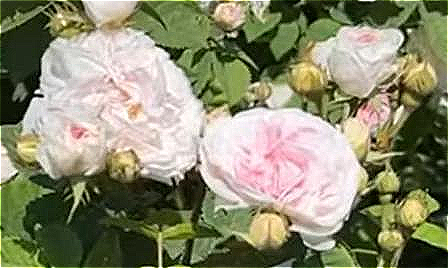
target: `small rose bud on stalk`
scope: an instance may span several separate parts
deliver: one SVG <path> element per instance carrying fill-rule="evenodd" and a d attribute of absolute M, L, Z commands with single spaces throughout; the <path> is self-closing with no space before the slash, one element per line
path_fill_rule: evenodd
<path fill-rule="evenodd" d="M 347 139 L 356 155 L 359 161 L 365 159 L 369 149 L 370 140 L 369 129 L 366 125 L 357 118 L 349 118 L 342 123 L 342 131 L 344 135 Z"/>
<path fill-rule="evenodd" d="M 392 230 L 383 230 L 378 234 L 377 241 L 381 248 L 387 251 L 392 252 L 398 249 L 403 245 L 405 241 L 403 236 L 401 232 L 398 230 L 394 229 Z"/>
<path fill-rule="evenodd" d="M 32 165 L 37 163 L 37 153 L 40 142 L 40 138 L 37 135 L 33 134 L 26 134 L 19 137 L 16 145 L 17 153 L 21 160 L 22 160 L 27 164 L 28 164 Z"/>
<path fill-rule="evenodd" d="M 400 188 L 400 180 L 399 178 L 392 169 L 388 168 L 387 169 L 377 174 L 376 178 L 375 178 L 377 186 L 377 188 L 380 194 L 380 202 L 383 203 L 389 203 L 392 199 L 392 194 L 398 192 Z"/>
<path fill-rule="evenodd" d="M 139 160 L 137 156 L 133 150 L 128 150 L 124 151 L 116 151 L 108 153 L 106 161 L 106 164 L 109 175 L 112 179 L 114 179 L 123 183 L 130 183 L 136 180 L 138 177 L 140 170 Z"/>
<path fill-rule="evenodd" d="M 325 72 L 316 65 L 308 61 L 304 61 L 297 64 L 291 66 L 288 80 L 291 87 L 297 94 L 308 96 L 323 92 L 328 84 L 327 76 Z"/>
<path fill-rule="evenodd" d="M 365 192 L 368 191 L 368 181 L 369 177 L 367 171 L 362 167 L 361 166 L 358 175 L 358 194 L 363 195 L 364 195 Z"/>
<path fill-rule="evenodd" d="M 247 8 L 244 4 L 237 1 L 227 1 L 218 4 L 214 9 L 212 17 L 215 22 L 222 30 L 230 32 L 235 30 L 241 26 L 245 23 L 246 17 Z"/>
<path fill-rule="evenodd" d="M 422 201 L 416 198 L 408 198 L 410 199 L 405 199 L 400 208 L 399 215 L 400 221 L 404 226 L 408 227 L 412 227 L 414 228 L 419 225 L 425 221 L 428 215 L 428 212 Z"/>
<path fill-rule="evenodd" d="M 282 215 L 276 213 L 270 212 L 263 212 L 258 214 L 254 217 L 250 226 L 249 235 L 249 239 L 253 246 L 259 250 L 270 249 L 277 249 L 281 247 L 287 240 L 289 236 L 288 227 L 288 222 L 287 218 Z"/>
<path fill-rule="evenodd" d="M 272 87 L 268 82 L 264 81 L 262 81 L 251 84 L 246 92 L 245 97 L 244 97 L 247 102 L 252 104 L 253 103 L 257 102 L 259 103 L 263 103 L 271 96 L 272 92 Z"/>

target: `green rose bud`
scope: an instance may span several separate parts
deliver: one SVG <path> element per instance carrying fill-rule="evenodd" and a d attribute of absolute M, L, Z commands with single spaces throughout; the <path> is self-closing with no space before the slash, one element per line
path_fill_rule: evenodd
<path fill-rule="evenodd" d="M 292 66 L 289 73 L 289 77 L 288 81 L 291 87 L 296 93 L 306 95 L 322 92 L 328 84 L 327 77 L 326 73 L 313 63 L 305 61 Z"/>
<path fill-rule="evenodd" d="M 419 225 L 425 221 L 428 215 L 428 212 L 424 205 L 419 199 L 415 198 L 409 198 L 411 199 L 406 199 L 400 208 L 399 217 L 402 224 L 408 227 L 415 227 Z"/>
<path fill-rule="evenodd" d="M 398 177 L 393 170 L 385 170 L 381 172 L 376 176 L 377 186 L 377 188 L 380 193 L 386 193 L 384 194 L 398 192 L 400 188 L 400 181 Z"/>
<path fill-rule="evenodd" d="M 370 141 L 369 130 L 368 126 L 356 118 L 349 118 L 342 123 L 342 131 L 344 135 L 347 139 L 356 155 L 359 160 L 363 160 L 367 155 Z"/>
<path fill-rule="evenodd" d="M 378 235 L 377 240 L 380 247 L 385 250 L 391 252 L 396 250 L 402 246 L 404 242 L 404 239 L 402 233 L 398 230 L 382 230 Z"/>
<path fill-rule="evenodd" d="M 130 183 L 136 180 L 138 177 L 140 169 L 139 160 L 137 156 L 133 150 L 126 150 L 128 151 L 112 152 L 108 153 L 107 157 L 106 162 L 107 169 L 110 177 L 123 183 Z"/>
<path fill-rule="evenodd" d="M 38 147 L 40 143 L 40 139 L 37 135 L 33 134 L 26 134 L 19 137 L 16 144 L 16 148 L 18 156 L 26 163 L 29 164 L 33 164 L 37 163 L 37 159 L 36 159 Z"/>
<path fill-rule="evenodd" d="M 269 249 L 277 249 L 281 247 L 287 240 L 289 235 L 288 228 L 288 221 L 284 216 L 274 213 L 267 212 L 269 213 L 262 213 L 255 216 L 251 223 L 249 233 L 249 237 L 250 241 L 254 247 L 260 250 Z"/>

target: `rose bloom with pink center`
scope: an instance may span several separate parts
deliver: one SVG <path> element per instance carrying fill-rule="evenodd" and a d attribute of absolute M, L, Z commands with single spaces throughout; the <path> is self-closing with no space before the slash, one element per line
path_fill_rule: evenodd
<path fill-rule="evenodd" d="M 331 236 L 339 231 L 350 212 L 357 188 L 357 176 L 360 166 L 353 151 L 343 135 L 323 120 L 297 109 L 268 110 L 259 108 L 239 113 L 235 117 L 218 119 L 207 127 L 200 149 L 200 171 L 207 185 L 219 197 L 223 207 L 229 209 L 237 207 L 256 206 L 273 209 L 287 216 L 291 222 L 290 231 L 299 232 L 306 246 L 318 250 L 327 250 L 336 245 Z"/>
<path fill-rule="evenodd" d="M 387 121 L 391 115 L 391 105 L 389 97 L 386 93 L 381 93 L 369 100 L 360 107 L 356 113 L 356 117 L 362 121 L 366 125 L 367 125 L 371 132 L 375 132 L 378 127 L 379 127 Z"/>

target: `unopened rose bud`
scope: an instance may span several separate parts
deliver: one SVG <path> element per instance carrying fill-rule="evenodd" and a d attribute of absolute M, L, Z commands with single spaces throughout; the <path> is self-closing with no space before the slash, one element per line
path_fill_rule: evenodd
<path fill-rule="evenodd" d="M 404 239 L 402 233 L 398 230 L 382 230 L 378 235 L 377 239 L 380 246 L 383 249 L 390 252 L 394 251 L 402 246 L 404 242 Z"/>
<path fill-rule="evenodd" d="M 83 0 L 83 4 L 86 12 L 89 18 L 94 22 L 97 27 L 108 25 L 119 25 L 127 18 L 133 13 L 138 1 L 113 1 L 115 2 L 107 1 L 89 1 Z"/>
<path fill-rule="evenodd" d="M 263 102 L 268 99 L 271 95 L 272 94 L 272 90 L 271 86 L 268 82 L 262 81 L 261 82 L 257 82 L 250 85 L 245 95 L 245 99 L 249 102 L 253 102 L 258 101 Z"/>
<path fill-rule="evenodd" d="M 288 223 L 287 219 L 283 216 L 275 213 L 262 213 L 255 216 L 250 226 L 249 234 L 249 238 L 252 243 L 254 247 L 260 250 L 269 249 L 277 249 L 281 247 L 287 240 L 289 235 L 288 228 Z"/>
<path fill-rule="evenodd" d="M 400 187 L 400 180 L 393 170 L 385 170 L 381 172 L 376 176 L 377 186 L 377 188 L 380 193 L 394 193 L 399 191 Z"/>
<path fill-rule="evenodd" d="M 415 198 L 409 198 L 411 199 L 406 199 L 400 208 L 399 216 L 402 224 L 408 227 L 415 227 L 425 221 L 428 215 L 428 212 L 424 205 L 419 199 Z"/>
<path fill-rule="evenodd" d="M 344 135 L 347 139 L 356 155 L 359 160 L 364 160 L 368 152 L 370 140 L 369 129 L 362 121 L 357 118 L 349 118 L 342 123 L 342 131 Z"/>
<path fill-rule="evenodd" d="M 107 168 L 110 177 L 121 182 L 126 183 L 130 183 L 136 180 L 138 177 L 140 169 L 139 160 L 137 156 L 133 150 L 128 150 L 126 151 L 117 151 L 109 153 L 106 160 Z"/>
<path fill-rule="evenodd" d="M 40 140 L 38 136 L 34 134 L 26 134 L 19 137 L 16 144 L 17 153 L 21 160 L 22 159 L 25 163 L 29 164 L 33 164 L 37 163 L 37 159 L 36 159 L 39 143 L 40 145 Z"/>
<path fill-rule="evenodd" d="M 362 193 L 367 187 L 369 177 L 367 172 L 364 167 L 360 167 L 358 174 L 358 193 Z"/>
<path fill-rule="evenodd" d="M 232 31 L 244 24 L 246 17 L 246 6 L 236 1 L 226 2 L 218 4 L 215 9 L 212 16 L 216 24 L 221 28 L 226 31 Z"/>
<path fill-rule="evenodd" d="M 424 97 L 423 96 L 411 91 L 403 91 L 401 94 L 400 99 L 400 103 L 404 105 L 406 107 L 412 110 L 413 110 L 419 107 Z"/>
<path fill-rule="evenodd" d="M 435 88 L 437 84 L 437 76 L 435 71 L 431 64 L 427 61 L 423 59 L 420 63 L 417 59 L 417 56 L 413 55 L 407 55 L 404 60 L 403 68 L 402 72 L 403 78 L 402 82 L 406 90 L 411 91 L 423 96 L 429 95 Z"/>
<path fill-rule="evenodd" d="M 305 95 L 323 91 L 328 84 L 327 77 L 326 73 L 313 63 L 305 61 L 292 66 L 289 75 L 289 83 L 292 88 L 299 94 L 303 94 Z"/>

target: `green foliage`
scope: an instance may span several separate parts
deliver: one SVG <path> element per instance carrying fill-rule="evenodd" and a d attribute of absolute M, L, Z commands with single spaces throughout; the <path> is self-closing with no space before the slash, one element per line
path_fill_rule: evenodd
<path fill-rule="evenodd" d="M 298 26 L 296 22 L 289 23 L 284 23 L 279 25 L 277 33 L 271 42 L 270 45 L 271 50 L 276 60 L 280 60 L 283 55 L 292 48 L 293 48 L 299 35 L 299 31 Z"/>
<path fill-rule="evenodd" d="M 211 22 L 207 16 L 198 11 L 193 4 L 186 2 L 142 2 L 149 7 L 140 9 L 133 17 L 132 23 L 133 27 L 144 30 L 160 45 L 169 47 L 178 48 L 207 47 L 207 41 L 211 27 Z"/>
<path fill-rule="evenodd" d="M 254 41 L 261 36 L 266 33 L 273 29 L 280 22 L 282 15 L 279 13 L 273 13 L 265 16 L 264 21 L 261 21 L 255 17 L 251 17 L 245 24 L 243 27 L 243 30 L 246 36 L 248 42 L 250 43 Z"/>
<path fill-rule="evenodd" d="M 358 267 L 359 265 L 356 260 L 350 253 L 349 249 L 348 249 L 343 246 L 339 244 L 339 245 L 328 251 L 324 251 L 320 253 L 321 260 L 325 267 Z"/>
<path fill-rule="evenodd" d="M 249 86 L 251 77 L 250 72 L 246 65 L 239 59 L 235 59 L 230 62 L 223 62 L 219 64 L 214 65 L 214 69 L 216 77 L 217 87 L 221 89 L 227 101 L 231 105 L 233 105 L 240 101 L 248 87 Z"/>
<path fill-rule="evenodd" d="M 1 244 L 2 249 L 1 252 L 1 263 L 3 267 L 9 267 L 13 266 L 20 267 L 41 267 L 45 265 L 39 263 L 37 254 L 26 249 L 21 245 L 20 240 L 14 239 L 10 237 L 2 237 Z"/>
<path fill-rule="evenodd" d="M 52 192 L 53 191 L 36 184 L 30 180 L 28 175 L 21 173 L 19 173 L 16 178 L 5 185 L 3 185 L 1 191 L 3 200 L 7 200 L 7 202 L 2 202 L 2 210 L 1 219 L 2 235 L 20 238 L 26 240 L 31 240 L 31 237 L 24 227 L 23 222 L 27 207 L 32 201 Z"/>
<path fill-rule="evenodd" d="M 42 13 L 49 5 L 49 4 L 42 6 L 38 6 L 26 12 L 22 13 L 18 11 L 17 10 L 15 15 L 11 17 L 2 18 L 0 29 L 0 33 L 3 34 L 18 27 L 34 18 L 36 16 Z"/>
<path fill-rule="evenodd" d="M 448 238 L 446 229 L 441 227 L 440 226 L 429 223 L 424 223 L 418 227 L 412 235 L 412 238 L 415 239 L 423 241 L 431 245 L 448 251 L 447 240 Z"/>
<path fill-rule="evenodd" d="M 41 227 L 36 227 L 36 239 L 42 248 L 44 254 L 52 265 L 58 267 L 79 267 L 81 262 L 82 254 L 82 245 L 76 233 L 71 230 L 68 226 L 61 224 L 54 224 Z M 65 254 L 60 254 L 62 252 Z"/>
<path fill-rule="evenodd" d="M 333 20 L 325 18 L 322 18 L 317 20 L 310 25 L 309 26 L 306 32 L 306 36 L 311 40 L 316 41 L 323 41 L 335 35 L 338 30 L 341 26 L 339 23 Z"/>
<path fill-rule="evenodd" d="M 85 267 L 118 267 L 122 266 L 122 260 L 120 244 L 119 237 L 118 233 L 114 230 L 108 230 L 103 233 L 89 253 L 83 265 Z"/>

